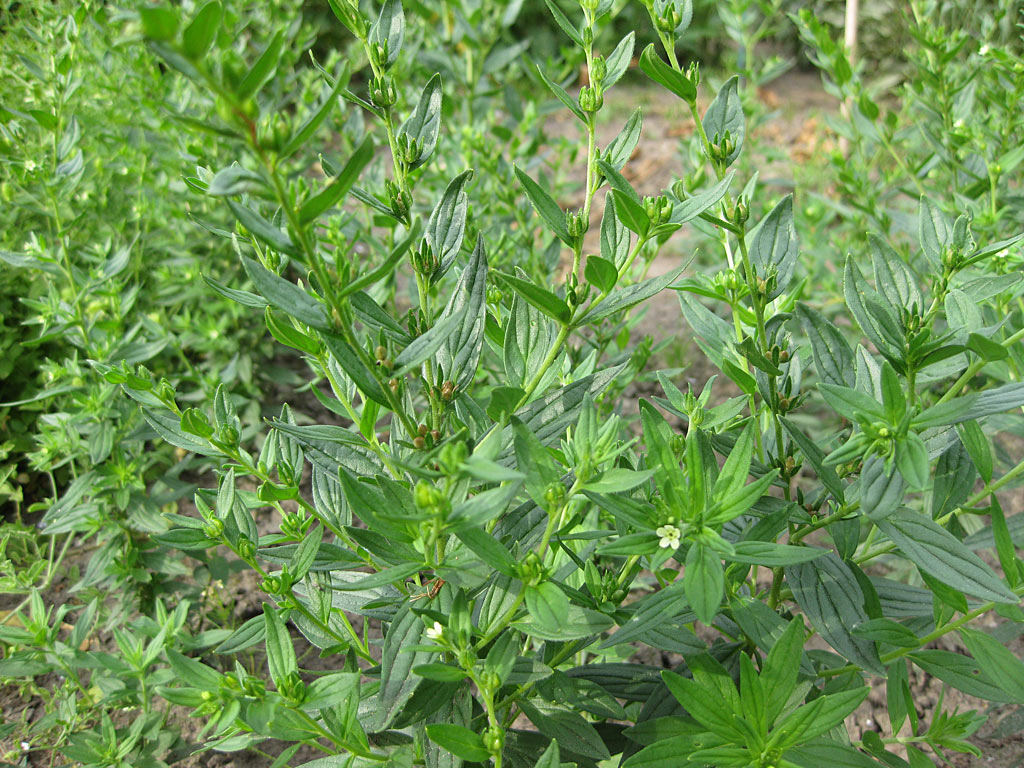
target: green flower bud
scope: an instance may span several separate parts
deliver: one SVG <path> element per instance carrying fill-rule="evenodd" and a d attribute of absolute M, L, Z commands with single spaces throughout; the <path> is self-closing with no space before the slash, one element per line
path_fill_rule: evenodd
<path fill-rule="evenodd" d="M 256 552 L 256 546 L 249 538 L 244 535 L 240 535 L 236 547 L 236 551 L 240 558 L 250 563 L 255 558 Z"/>
<path fill-rule="evenodd" d="M 397 94 L 393 83 L 390 77 L 384 75 L 380 77 L 375 77 L 371 79 L 369 90 L 371 101 L 375 107 L 386 109 L 394 105 L 397 100 Z"/>
<path fill-rule="evenodd" d="M 495 756 L 501 754 L 504 742 L 504 730 L 499 726 L 490 726 L 482 735 L 484 745 L 488 752 Z"/>
<path fill-rule="evenodd" d="M 590 72 L 590 77 L 593 82 L 600 84 L 605 78 L 607 74 L 607 64 L 605 58 L 600 55 L 594 57 L 592 66 Z"/>
<path fill-rule="evenodd" d="M 222 520 L 215 518 L 205 524 L 202 529 L 204 534 L 209 538 L 215 540 L 219 539 L 223 533 L 225 526 Z"/>
<path fill-rule="evenodd" d="M 549 513 L 561 509 L 565 502 L 566 498 L 566 488 L 559 482 L 553 482 L 545 489 L 544 498 Z"/>

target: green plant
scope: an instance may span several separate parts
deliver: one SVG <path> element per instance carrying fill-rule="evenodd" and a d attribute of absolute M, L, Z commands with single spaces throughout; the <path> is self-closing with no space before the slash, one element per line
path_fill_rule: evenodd
<path fill-rule="evenodd" d="M 197 632 L 185 606 L 116 632 L 127 706 L 144 711 L 137 733 L 100 712 L 64 747 L 67 757 L 95 766 L 164 759 L 166 709 L 155 707 L 153 693 L 204 720 L 201 749 L 243 750 L 273 739 L 290 743 L 275 764 L 290 765 L 302 745 L 325 753 L 307 766 L 596 766 L 713 766 L 924 765 L 948 750 L 978 753 L 970 738 L 983 720 L 976 712 L 916 712 L 910 691 L 910 664 L 973 697 L 1020 704 L 1024 665 L 975 619 L 1020 623 L 1024 576 L 998 493 L 1017 484 L 1024 464 L 999 452 L 1000 433 L 1021 426 L 1020 281 L 997 256 L 1024 236 L 972 223 L 962 190 L 914 195 L 917 238 L 912 248 L 885 224 L 906 200 L 887 196 L 837 232 L 872 226 L 867 258 L 846 260 L 840 296 L 808 278 L 826 271 L 817 251 L 802 256 L 793 195 L 772 200 L 740 159 L 752 143 L 738 75 L 726 79 L 702 115 L 700 67 L 679 62 L 677 44 L 693 13 L 687 0 L 642 2 L 658 42 L 641 50 L 638 67 L 695 122 L 695 167 L 657 196 L 640 196 L 627 178 L 643 123 L 639 110 L 602 146 L 596 120 L 633 57 L 635 36 L 594 48 L 613 9 L 611 0 L 584 0 L 569 13 L 547 4 L 588 75 L 576 94 L 556 62 L 542 64 L 520 90 L 478 64 L 498 49 L 514 76 L 533 71 L 507 36 L 516 3 L 478 8 L 481 35 L 459 40 L 444 3 L 367 5 L 331 0 L 331 9 L 354 42 L 308 70 L 296 66 L 310 37 L 298 23 L 272 25 L 251 47 L 234 44 L 238 23 L 216 0 L 194 7 L 140 4 L 125 21 L 169 67 L 160 79 L 183 126 L 218 143 L 209 155 L 232 159 L 185 177 L 192 195 L 230 211 L 235 229 L 209 228 L 235 245 L 246 277 L 205 281 L 213 292 L 259 314 L 273 338 L 300 353 L 309 371 L 300 380 L 321 408 L 293 397 L 252 436 L 227 382 L 205 399 L 133 364 L 94 358 L 91 367 L 137 402 L 149 427 L 207 471 L 190 509 L 167 510 L 157 544 L 185 552 L 217 579 L 243 570 L 259 586 L 261 610 L 240 624 Z M 656 372 L 663 397 L 634 398 L 653 347 L 632 337 L 638 306 L 666 289 L 674 290 L 699 347 L 721 375 L 683 392 L 667 371 Z M 33 592 L 24 634 L 8 629 L 0 673 L 23 678 L 52 669 L 55 656 L 84 687 L 39 596 Z M 539 82 L 569 113 L 585 145 L 555 157 L 542 175 Z M 890 732 L 852 740 L 843 725 L 877 678 L 886 681 Z M 683 230 L 693 229 L 719 268 L 684 276 L 685 263 L 649 279 L 654 262 Z M 575 177 L 580 193 L 572 210 L 550 178 Z M 970 655 L 928 646 L 949 635 L 962 640 Z M 967 161 L 946 135 L 951 170 Z M 640 662 L 640 649 L 666 655 L 662 666 Z M 204 104 L 204 116 L 184 118 L 182 103 Z M 826 40 L 802 20 L 823 52 Z"/>

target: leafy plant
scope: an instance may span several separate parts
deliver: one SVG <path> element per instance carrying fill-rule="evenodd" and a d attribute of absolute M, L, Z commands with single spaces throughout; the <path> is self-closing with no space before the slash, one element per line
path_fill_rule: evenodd
<path fill-rule="evenodd" d="M 865 255 L 847 258 L 833 296 L 818 251 L 801 250 L 801 200 L 759 184 L 743 83 L 727 76 L 703 109 L 701 67 L 680 62 L 677 44 L 693 16 L 687 0 L 642 2 L 657 41 L 636 52 L 633 32 L 601 48 L 611 0 L 582 0 L 577 10 L 545 5 L 587 72 L 578 90 L 556 62 L 530 62 L 509 35 L 519 4 L 473 5 L 476 34 L 460 27 L 465 4 L 329 3 L 351 40 L 347 53 L 299 67 L 309 37 L 300 23 L 272 25 L 249 46 L 235 45 L 238 20 L 217 0 L 193 7 L 141 4 L 125 19 L 168 68 L 160 77 L 170 115 L 217 146 L 185 183 L 208 216 L 231 215 L 234 231 L 207 222 L 210 236 L 234 244 L 243 271 L 204 281 L 204 291 L 256 313 L 275 340 L 301 354 L 308 371 L 256 434 L 226 380 L 208 397 L 114 356 L 91 355 L 90 367 L 136 402 L 149 428 L 205 471 L 191 506 L 165 511 L 156 544 L 188 554 L 212 576 L 246 571 L 261 608 L 238 625 L 197 631 L 184 604 L 113 633 L 124 660 L 100 662 L 122 682 L 104 701 L 142 709 L 141 725 L 122 727 L 102 711 L 63 748 L 68 759 L 100 766 L 163 760 L 173 740 L 162 728 L 172 705 L 203 719 L 200 749 L 239 751 L 276 739 L 290 744 L 274 763 L 290 765 L 303 745 L 325 755 L 304 765 L 505 766 L 714 766 L 923 765 L 947 751 L 978 752 L 969 739 L 984 719 L 975 712 L 917 712 L 909 687 L 912 666 L 973 697 L 1019 704 L 1024 665 L 975 619 L 1023 622 L 1016 516 L 1005 516 L 998 496 L 1024 473 L 999 442 L 1022 418 L 1020 277 L 998 256 L 1021 239 L 997 191 L 967 185 L 959 140 L 941 131 L 924 139 L 959 181 L 949 190 L 913 184 L 913 228 L 888 226 L 907 217 L 907 196 L 886 191 L 827 234 L 867 236 Z M 610 142 L 600 140 L 597 119 L 636 54 L 640 70 L 695 128 L 686 176 L 655 196 L 641 196 L 628 179 L 643 120 L 637 109 Z M 642 304 L 667 289 L 677 292 L 683 318 L 718 375 L 684 392 L 673 371 L 655 371 L 661 396 L 636 396 L 652 348 L 631 338 Z M 2 674 L 25 679 L 58 663 L 79 689 L 86 684 L 55 628 L 68 612 L 31 595 L 23 630 L 6 630 Z M 843 724 L 878 679 L 886 685 L 890 732 L 852 740 Z M 542 159 L 541 86 L 580 131 L 580 147 Z M 711 251 L 718 269 L 690 273 L 669 250 L 686 235 Z M 797 21 L 823 61 L 841 68 L 842 52 L 808 16 Z M 72 640 L 89 633 L 96 601 L 83 608 Z M 958 636 L 967 654 L 928 646 Z M 980 221 L 976 200 L 996 205 L 996 217 Z M 853 176 L 868 179 L 876 167 L 863 156 Z M 640 649 L 667 659 L 662 665 L 641 662 Z M 527 73 L 523 91 L 501 78 Z M 674 266 L 649 276 L 659 255 Z M 840 86 L 861 87 L 851 67 Z"/>

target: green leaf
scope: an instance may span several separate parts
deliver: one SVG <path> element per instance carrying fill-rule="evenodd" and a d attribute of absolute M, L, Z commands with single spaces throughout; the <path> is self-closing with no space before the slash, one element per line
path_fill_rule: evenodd
<path fill-rule="evenodd" d="M 231 200 L 226 200 L 228 205 L 234 215 L 242 225 L 260 240 L 279 252 L 291 255 L 296 255 L 298 251 L 288 235 L 279 228 L 253 210 Z"/>
<path fill-rule="evenodd" d="M 515 173 L 520 183 L 523 187 L 533 207 L 555 235 L 564 243 L 569 246 L 573 246 L 573 240 L 568 231 L 565 214 L 552 197 L 542 187 L 523 171 L 516 167 Z"/>
<path fill-rule="evenodd" d="M 872 255 L 872 265 L 877 289 L 891 307 L 910 309 L 917 307 L 920 311 L 924 306 L 917 278 L 912 271 L 893 249 L 885 241 L 872 234 L 868 234 L 868 240 Z"/>
<path fill-rule="evenodd" d="M 795 599 L 804 612 L 811 624 L 836 651 L 853 663 L 882 675 L 884 671 L 874 643 L 852 635 L 852 629 L 869 619 L 864 607 L 865 598 L 859 583 L 853 574 L 834 553 L 830 552 L 810 562 L 786 566 L 785 573 Z"/>
<path fill-rule="evenodd" d="M 605 149 L 603 158 L 609 165 L 617 170 L 621 170 L 631 157 L 638 143 L 642 128 L 642 117 L 641 110 L 639 106 L 631 115 L 620 132 Z"/>
<path fill-rule="evenodd" d="M 534 622 L 541 628 L 551 632 L 557 632 L 564 621 L 569 610 L 569 602 L 564 592 L 554 584 L 550 582 L 543 582 L 535 586 L 526 587 L 525 597 L 527 608 Z"/>
<path fill-rule="evenodd" d="M 591 254 L 587 258 L 584 272 L 586 279 L 603 293 L 610 293 L 618 279 L 618 272 L 614 264 L 607 260 Z"/>
<path fill-rule="evenodd" d="M 784 292 L 791 280 L 799 257 L 799 249 L 793 219 L 793 197 L 791 193 L 783 198 L 757 226 L 753 233 L 749 250 L 749 255 L 756 274 L 765 279 L 774 273 L 776 277 L 776 287 L 766 296 L 769 300 L 777 298 Z"/>
<path fill-rule="evenodd" d="M 533 768 L 560 768 L 561 765 L 559 748 L 557 740 L 553 738 Z"/>
<path fill-rule="evenodd" d="M 901 356 L 902 344 L 893 344 L 891 326 L 898 326 L 897 320 L 879 303 L 880 297 L 866 282 L 851 255 L 846 261 L 843 286 L 846 303 L 866 336 L 881 352 L 891 358 Z"/>
<path fill-rule="evenodd" d="M 819 376 L 825 383 L 852 388 L 855 382 L 854 354 L 849 344 L 837 327 L 818 312 L 803 304 L 797 303 L 796 313 L 800 319 L 805 332 L 811 341 L 814 359 Z"/>
<path fill-rule="evenodd" d="M 858 688 L 824 696 L 814 700 L 809 705 L 798 708 L 778 724 L 776 732 L 783 737 L 777 741 L 779 746 L 785 749 L 817 737 L 838 725 L 861 704 L 870 691 L 869 687 L 863 686 Z"/>
<path fill-rule="evenodd" d="M 423 643 L 424 625 L 421 619 L 411 611 L 411 604 L 406 602 L 399 609 L 386 632 L 383 647 L 380 682 L 376 710 L 368 720 L 369 727 L 375 732 L 383 731 L 390 726 L 423 678 L 411 674 L 413 667 L 426 663 L 436 654 L 430 651 L 404 652 L 406 648 Z"/>
<path fill-rule="evenodd" d="M 426 241 L 438 263 L 437 271 L 430 277 L 433 283 L 447 272 L 454 263 L 460 251 L 464 239 L 468 210 L 468 198 L 464 191 L 464 186 L 473 178 L 473 170 L 467 170 L 457 176 L 448 184 L 442 197 L 430 216 L 425 234 Z"/>
<path fill-rule="evenodd" d="M 440 316 L 437 324 L 450 317 L 461 317 L 459 324 L 447 335 L 443 344 L 438 350 L 437 361 L 442 373 L 442 381 L 454 382 L 456 392 L 466 391 L 476 376 L 483 343 L 486 312 L 487 278 L 487 259 L 482 236 L 478 236 L 477 243 L 469 262 L 454 290 L 447 306 Z"/>
<path fill-rule="evenodd" d="M 288 676 L 298 670 L 294 647 L 289 634 L 276 609 L 269 603 L 263 603 L 263 609 L 265 624 L 265 643 L 267 655 L 267 661 L 271 677 L 280 689 Z"/>
<path fill-rule="evenodd" d="M 457 724 L 449 723 L 432 723 L 425 726 L 429 738 L 444 749 L 465 760 L 472 762 L 483 762 L 489 758 L 490 754 L 483 744 L 481 736 L 468 728 Z"/>
<path fill-rule="evenodd" d="M 930 519 L 907 509 L 900 509 L 885 519 L 876 522 L 880 530 L 896 544 L 906 557 L 923 571 L 953 588 L 982 599 L 1002 603 L 1017 604 L 1018 598 L 1002 582 L 993 570 L 951 533 Z"/>
<path fill-rule="evenodd" d="M 368 36 L 368 43 L 372 45 L 380 45 L 387 50 L 386 68 L 392 67 L 398 58 L 404 43 L 405 27 L 405 18 L 401 0 L 385 0 L 377 20 L 370 29 Z"/>
<path fill-rule="evenodd" d="M 558 742 L 561 748 L 595 760 L 607 760 L 610 756 L 608 749 L 595 727 L 578 713 L 570 710 L 535 699 L 523 699 L 520 703 L 520 708 L 541 733 Z"/>
<path fill-rule="evenodd" d="M 695 103 L 697 92 L 693 83 L 683 74 L 674 69 L 660 58 L 652 42 L 645 49 L 641 55 L 639 63 L 642 71 L 650 78 L 689 104 Z"/>
<path fill-rule="evenodd" d="M 143 6 L 138 9 L 144 35 L 154 40 L 164 41 L 173 39 L 177 31 L 179 20 L 177 13 L 174 9 L 162 6 Z"/>
<path fill-rule="evenodd" d="M 284 30 L 276 32 L 274 37 L 257 60 L 243 78 L 235 90 L 235 94 L 238 99 L 243 101 L 256 94 L 263 85 L 272 77 L 278 66 L 284 47 L 285 39 Z"/>
<path fill-rule="evenodd" d="M 876 522 L 894 513 L 902 502 L 906 491 L 906 484 L 901 473 L 896 471 L 895 467 L 883 457 L 872 455 L 864 463 L 860 476 L 861 496 L 861 508 L 864 514 Z"/>
<path fill-rule="evenodd" d="M 516 560 L 504 545 L 482 527 L 467 527 L 456 530 L 456 536 L 475 554 L 486 564 L 495 570 L 507 576 L 516 576 Z"/>
<path fill-rule="evenodd" d="M 728 172 L 719 182 L 712 187 L 684 200 L 674 205 L 670 219 L 673 224 L 683 224 L 695 218 L 709 209 L 723 198 L 729 187 L 735 175 L 735 170 Z"/>
<path fill-rule="evenodd" d="M 987 633 L 977 630 L 963 627 L 958 631 L 969 652 L 978 663 L 982 670 L 986 674 L 1009 696 L 1017 703 L 1024 704 L 1024 664 L 1006 645 Z"/>
<path fill-rule="evenodd" d="M 687 554 L 684 578 L 684 584 L 687 600 L 701 622 L 710 626 L 718 612 L 724 593 L 724 570 L 719 554 L 710 548 L 699 542 L 693 542 Z"/>
<path fill-rule="evenodd" d="M 442 104 L 442 86 L 440 74 L 433 74 L 422 92 L 416 108 L 410 117 L 398 130 L 399 147 L 407 140 L 415 140 L 420 150 L 417 157 L 408 163 L 409 169 L 414 170 L 424 164 L 436 148 L 440 127 Z"/>
<path fill-rule="evenodd" d="M 855 422 L 866 420 L 882 422 L 887 422 L 886 414 L 882 405 L 872 397 L 852 388 L 821 382 L 818 387 L 827 402 L 835 411 L 848 420 Z"/>
<path fill-rule="evenodd" d="M 973 393 L 947 401 L 927 409 L 916 416 L 912 421 L 912 426 L 920 429 L 958 424 L 1011 410 L 1024 405 L 1024 383 L 1018 382 L 1008 384 L 978 393 Z"/>
<path fill-rule="evenodd" d="M 943 650 L 930 649 L 911 652 L 907 657 L 930 675 L 965 693 L 990 701 L 1003 702 L 1015 701 L 1018 697 L 1007 694 L 981 667 L 975 660 L 965 655 Z"/>
<path fill-rule="evenodd" d="M 618 189 L 613 189 L 610 196 L 615 202 L 614 213 L 625 227 L 642 238 L 646 236 L 650 228 L 650 220 L 640 203 L 630 195 Z"/>
<path fill-rule="evenodd" d="M 557 99 L 580 120 L 586 123 L 587 119 L 577 102 L 559 85 L 548 78 L 544 73 L 539 66 L 535 64 L 536 71 L 540 78 Z"/>
<path fill-rule="evenodd" d="M 552 15 L 558 25 L 577 46 L 583 48 L 584 44 L 579 32 L 576 27 L 564 14 L 553 0 L 545 0 L 545 3 Z"/>
<path fill-rule="evenodd" d="M 459 667 L 453 665 L 438 663 L 429 663 L 416 666 L 412 671 L 421 677 L 432 680 L 446 682 L 455 682 L 460 681 L 466 678 L 467 673 Z"/>
<path fill-rule="evenodd" d="M 423 334 L 415 339 L 395 358 L 392 376 L 400 377 L 408 373 L 435 355 L 438 350 L 447 343 L 451 335 L 463 328 L 464 321 L 469 308 L 466 304 L 451 314 L 439 317 L 437 322 Z"/>
<path fill-rule="evenodd" d="M 389 407 L 388 399 L 374 373 L 365 365 L 356 352 L 343 338 L 329 333 L 322 333 L 321 337 L 331 355 L 341 368 L 352 380 L 363 394 L 378 404 Z"/>
<path fill-rule="evenodd" d="M 323 535 L 323 526 L 318 524 L 307 533 L 296 549 L 290 568 L 291 574 L 296 581 L 301 580 L 308 573 L 316 558 L 319 551 Z"/>
<path fill-rule="evenodd" d="M 265 179 L 259 174 L 234 164 L 217 172 L 205 191 L 211 196 L 229 196 L 247 193 L 265 186 Z"/>
<path fill-rule="evenodd" d="M 592 323 L 640 303 L 657 294 L 674 282 L 685 268 L 684 265 L 665 274 L 615 291 L 608 295 L 606 299 L 597 305 L 593 304 L 577 324 Z"/>
<path fill-rule="evenodd" d="M 371 135 L 367 135 L 355 150 L 341 170 L 322 191 L 302 204 L 298 213 L 299 222 L 304 225 L 315 219 L 323 213 L 338 204 L 351 189 L 362 171 L 373 158 L 375 150 Z"/>
<path fill-rule="evenodd" d="M 731 165 L 739 154 L 743 144 L 745 129 L 745 121 L 741 102 L 738 92 L 739 76 L 733 76 L 723 85 L 707 110 L 702 121 L 705 132 L 711 142 L 721 141 L 728 132 L 736 146 L 726 158 L 726 165 Z"/>
<path fill-rule="evenodd" d="M 942 250 L 950 243 L 952 226 L 948 217 L 925 196 L 921 196 L 919 214 L 919 238 L 922 249 L 935 265 L 941 264 Z"/>
<path fill-rule="evenodd" d="M 808 562 L 826 554 L 828 550 L 812 547 L 788 545 L 770 542 L 748 540 L 735 543 L 733 546 L 734 552 L 724 558 L 730 561 L 770 567 L 776 567 Z"/>
<path fill-rule="evenodd" d="M 895 459 L 896 465 L 911 491 L 920 491 L 927 488 L 930 471 L 930 463 L 928 455 L 928 450 L 922 438 L 910 431 L 907 435 L 897 441 L 895 447 Z"/>
<path fill-rule="evenodd" d="M 921 644 L 916 634 L 908 627 L 888 618 L 880 618 L 870 620 L 853 629 L 853 634 L 878 642 L 892 645 L 903 648 L 918 648 Z"/>
<path fill-rule="evenodd" d="M 319 105 L 294 132 L 280 152 L 279 158 L 283 159 L 291 156 L 306 143 L 323 123 L 334 108 L 339 96 L 348 83 L 350 74 L 347 62 L 344 62 L 334 80 L 334 85 L 328 90 Z"/>
<path fill-rule="evenodd" d="M 330 329 L 330 322 L 322 303 L 304 289 L 267 269 L 257 262 L 243 255 L 242 262 L 246 272 L 262 296 L 274 307 L 303 323 L 319 330 Z"/>
<path fill-rule="evenodd" d="M 218 0 L 208 0 L 199 10 L 183 32 L 182 51 L 190 59 L 197 60 L 203 57 L 207 52 L 215 39 L 220 26 L 222 15 L 222 8 Z"/>
<path fill-rule="evenodd" d="M 619 43 L 606 60 L 606 72 L 602 82 L 602 87 L 605 92 L 614 85 L 626 72 L 632 58 L 635 42 L 635 33 L 631 30 Z"/>
<path fill-rule="evenodd" d="M 524 279 L 496 271 L 494 276 L 534 307 L 562 324 L 566 323 L 570 320 L 572 312 L 566 303 L 556 295 Z"/>
<path fill-rule="evenodd" d="M 706 688 L 695 681 L 666 670 L 661 673 L 663 681 L 672 695 L 695 720 L 711 732 L 738 742 L 744 741 L 745 734 L 734 723 L 741 713 L 733 711 L 726 701 L 717 691 Z"/>
<path fill-rule="evenodd" d="M 805 628 L 802 620 L 798 617 L 790 621 L 781 635 L 773 644 L 762 667 L 761 681 L 765 691 L 765 715 L 768 723 L 774 723 L 789 700 L 797 684 L 805 639 Z"/>

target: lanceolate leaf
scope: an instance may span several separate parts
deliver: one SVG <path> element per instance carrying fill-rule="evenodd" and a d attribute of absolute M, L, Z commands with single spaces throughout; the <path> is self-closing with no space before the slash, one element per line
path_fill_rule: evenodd
<path fill-rule="evenodd" d="M 749 252 L 756 273 L 765 280 L 774 274 L 776 281 L 775 287 L 768 295 L 768 299 L 774 299 L 785 291 L 793 275 L 799 256 L 797 239 L 793 223 L 793 195 L 787 195 L 758 225 L 753 234 Z"/>
<path fill-rule="evenodd" d="M 555 235 L 564 243 L 571 246 L 573 241 L 568 231 L 565 214 L 552 197 L 535 181 L 519 168 L 515 168 L 515 172 L 529 199 L 534 208 Z"/>
<path fill-rule="evenodd" d="M 923 571 L 956 589 L 984 600 L 1015 604 L 1019 600 L 986 564 L 951 533 L 929 518 L 902 508 L 877 524 L 881 531 L 890 538 L 909 559 Z"/>
<path fill-rule="evenodd" d="M 874 643 L 852 635 L 852 629 L 869 618 L 864 607 L 864 595 L 856 578 L 835 554 L 829 553 L 810 562 L 785 567 L 785 572 L 795 598 L 812 625 L 833 648 L 852 662 L 879 674 L 885 674 Z"/>
<path fill-rule="evenodd" d="M 448 305 L 440 317 L 439 321 L 455 316 L 461 317 L 461 321 L 455 329 L 448 333 L 442 346 L 438 349 L 437 360 L 442 372 L 442 381 L 452 381 L 456 392 L 463 392 L 473 380 L 477 372 L 479 358 L 483 344 L 487 286 L 487 258 L 481 236 L 467 266 L 454 290 Z"/>
<path fill-rule="evenodd" d="M 385 730 L 393 721 L 422 679 L 412 673 L 412 668 L 432 660 L 434 653 L 423 651 L 403 652 L 404 647 L 422 644 L 425 627 L 420 617 L 411 612 L 410 603 L 405 603 L 398 611 L 390 625 L 384 640 L 381 668 L 380 688 L 377 697 L 377 707 L 369 725 L 375 732 Z"/>
<path fill-rule="evenodd" d="M 721 88 L 704 115 L 703 122 L 704 131 L 712 143 L 721 143 L 728 134 L 734 146 L 725 159 L 727 165 L 732 163 L 740 153 L 745 135 L 745 120 L 738 92 L 739 76 L 733 76 Z"/>
<path fill-rule="evenodd" d="M 473 171 L 468 169 L 452 180 L 448 185 L 441 199 L 431 214 L 425 234 L 426 240 L 438 262 L 438 269 L 430 278 L 435 282 L 448 271 L 457 258 L 464 239 L 468 206 L 468 198 L 464 191 L 465 185 L 472 179 Z"/>
<path fill-rule="evenodd" d="M 408 141 L 414 141 L 419 149 L 418 155 L 408 161 L 410 170 L 418 168 L 430 157 L 436 146 L 440 128 L 442 93 L 441 79 L 439 74 L 434 74 L 425 86 L 415 110 L 408 120 L 398 130 L 398 140 L 400 145 Z"/>
<path fill-rule="evenodd" d="M 811 341 L 815 365 L 819 376 L 825 383 L 852 388 L 855 384 L 854 354 L 849 344 L 837 327 L 818 312 L 803 304 L 798 304 L 796 312 L 802 323 L 805 332 Z"/>

